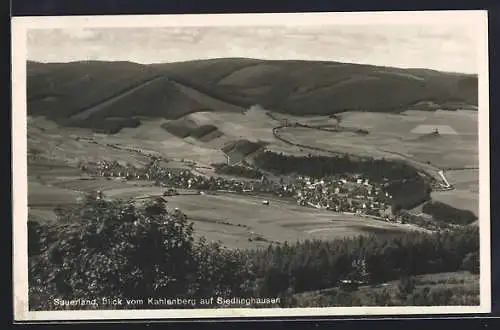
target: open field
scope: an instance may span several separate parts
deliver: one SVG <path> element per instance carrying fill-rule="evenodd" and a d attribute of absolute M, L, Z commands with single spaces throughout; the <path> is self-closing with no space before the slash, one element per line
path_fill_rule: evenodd
<path fill-rule="evenodd" d="M 55 207 L 58 205 L 65 205 L 76 204 L 78 200 L 83 194 L 80 192 L 70 189 L 66 189 L 63 187 L 53 187 L 41 184 L 31 181 L 28 185 L 28 206 L 36 208 L 37 207 Z"/>
<path fill-rule="evenodd" d="M 265 147 L 265 150 L 271 151 L 277 153 L 282 153 L 286 155 L 289 155 L 305 157 L 311 154 L 321 156 L 332 156 L 332 152 L 325 152 L 317 150 L 312 150 L 308 148 L 302 148 L 295 146 L 289 145 L 284 143 L 278 144 L 270 144 Z"/>
<path fill-rule="evenodd" d="M 44 159 L 42 160 L 40 159 L 34 162 L 30 162 L 28 166 L 28 177 L 30 180 L 33 179 L 40 182 L 46 180 L 50 180 L 56 177 L 61 178 L 67 177 L 72 178 L 77 177 L 81 177 L 83 174 L 81 170 L 75 166 L 70 165 L 56 160 Z"/>
<path fill-rule="evenodd" d="M 279 134 L 288 140 L 296 143 L 313 146 L 333 151 L 346 152 L 373 157 L 398 158 L 398 153 L 421 162 L 429 162 L 436 167 L 477 167 L 478 161 L 477 119 L 465 111 L 460 113 L 441 111 L 433 112 L 415 111 L 408 111 L 401 115 L 359 112 L 348 112 L 339 114 L 342 126 L 346 127 L 367 129 L 371 134 L 361 135 L 349 132 L 331 132 L 299 127 L 289 127 L 281 129 Z M 458 134 L 448 135 L 443 133 L 436 136 L 412 133 L 412 130 L 433 125 L 451 127 Z"/>
<path fill-rule="evenodd" d="M 354 215 L 342 215 L 320 210 L 306 208 L 297 206 L 290 202 L 272 198 L 270 205 L 266 206 L 261 204 L 262 198 L 255 196 L 249 196 L 221 193 L 216 195 L 181 195 L 169 197 L 167 205 L 171 208 L 180 208 L 195 224 L 195 228 L 210 240 L 221 241 L 225 244 L 232 247 L 242 247 L 266 245 L 270 242 L 295 241 L 311 238 L 328 239 L 346 237 L 360 234 L 379 233 L 391 233 L 412 230 L 409 226 L 397 225 L 375 220 L 362 218 Z M 139 195 L 144 196 L 149 188 L 137 190 L 133 188 L 129 190 L 123 188 L 118 192 L 110 191 L 110 196 L 117 198 L 126 198 L 138 193 Z M 151 188 L 150 192 L 154 195 L 160 193 L 157 188 Z"/>
<path fill-rule="evenodd" d="M 304 116 L 300 116 L 288 114 L 284 114 L 275 112 L 269 114 L 274 118 L 280 123 L 286 122 L 289 124 L 300 123 L 305 125 L 316 126 L 331 126 L 333 127 L 340 123 L 337 118 L 329 116 L 310 116 L 308 115 Z"/>
<path fill-rule="evenodd" d="M 62 127 L 53 122 L 40 117 L 28 118 L 28 136 L 27 138 L 28 150 L 37 150 L 42 157 L 64 162 L 74 165 L 81 161 L 116 160 L 126 161 L 139 166 L 147 163 L 148 159 L 144 155 L 114 148 L 107 145 L 110 141 L 108 139 L 109 135 L 103 134 L 94 134 L 89 129 Z"/>
<path fill-rule="evenodd" d="M 131 149 L 153 154 L 159 154 L 169 159 L 189 160 L 205 166 L 215 163 L 226 163 L 225 153 L 222 149 L 241 140 L 246 140 L 252 143 L 260 141 L 267 143 L 274 143 L 279 146 L 287 146 L 281 142 L 276 140 L 272 133 L 272 127 L 279 124 L 266 116 L 265 111 L 255 110 L 249 110 L 244 113 L 204 112 L 194 113 L 173 121 L 159 118 L 142 119 L 140 126 L 133 128 L 124 128 L 115 134 L 96 134 L 87 129 L 63 127 L 43 118 L 37 117 L 30 118 L 28 145 L 39 150 L 52 157 L 75 163 L 81 160 L 95 161 L 100 159 L 128 161 L 139 165 L 147 162 L 146 156 L 130 151 Z M 170 123 L 192 123 L 199 126 L 210 125 L 216 127 L 221 134 L 216 135 L 211 139 L 181 138 L 169 132 L 161 126 Z M 232 158 L 241 158 L 245 155 L 239 155 L 239 150 L 231 150 Z"/>
<path fill-rule="evenodd" d="M 287 127 L 278 130 L 279 136 L 285 138 L 286 140 L 306 146 L 310 146 L 334 152 L 355 154 L 360 156 L 380 158 L 384 156 L 385 153 L 374 148 L 370 144 L 370 142 L 366 141 L 366 137 L 359 137 L 354 133 L 342 133 L 323 131 L 299 127 Z M 363 144 L 358 143 L 363 140 Z"/>
<path fill-rule="evenodd" d="M 438 191 L 432 192 L 431 197 L 435 200 L 448 204 L 456 208 L 469 210 L 473 212 L 474 214 L 479 215 L 479 170 L 453 170 L 451 171 L 446 171 L 445 174 L 450 183 L 456 188 L 450 191 Z"/>
<path fill-rule="evenodd" d="M 456 189 L 449 191 L 438 191 L 430 193 L 432 199 L 449 205 L 459 209 L 463 209 L 472 211 L 475 215 L 479 215 L 479 197 L 477 192 L 473 193 L 469 191 L 461 189 Z"/>
<path fill-rule="evenodd" d="M 468 190 L 472 192 L 477 192 L 478 188 L 479 170 L 475 169 L 469 169 L 465 170 L 449 170 L 445 171 L 445 175 L 450 182 L 455 187 L 459 189 L 464 189 Z"/>
<path fill-rule="evenodd" d="M 271 131 L 273 127 L 280 124 L 276 121 L 267 116 L 265 111 L 253 108 L 251 108 L 243 113 L 213 112 L 199 112 L 193 113 L 185 117 L 194 121 L 199 125 L 206 125 L 208 124 L 216 126 L 222 132 L 226 135 L 235 138 L 243 138 L 254 141 L 261 140 L 271 142 L 275 141 Z"/>
<path fill-rule="evenodd" d="M 180 159 L 192 160 L 204 164 L 208 164 L 225 161 L 224 153 L 220 150 L 205 147 L 191 143 L 170 134 L 161 127 L 165 120 L 151 120 L 145 121 L 139 126 L 135 128 L 127 128 L 114 135 L 102 134 L 96 134 L 87 129 L 61 127 L 42 118 L 31 118 L 28 130 L 28 149 L 33 148 L 40 151 L 45 156 L 75 164 L 80 161 L 117 160 L 123 162 L 128 162 L 137 166 L 142 166 L 149 162 L 148 156 L 140 153 L 160 154 L 169 159 Z"/>

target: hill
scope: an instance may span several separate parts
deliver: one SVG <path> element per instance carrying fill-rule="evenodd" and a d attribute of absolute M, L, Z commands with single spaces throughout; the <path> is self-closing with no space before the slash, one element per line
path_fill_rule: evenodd
<path fill-rule="evenodd" d="M 103 125 L 103 119 L 111 118 L 114 125 L 121 120 L 129 120 L 136 117 L 161 117 L 169 119 L 176 119 L 193 112 L 205 111 L 240 112 L 256 104 L 276 112 L 298 115 L 326 115 L 347 111 L 386 112 L 397 113 L 414 108 L 422 110 L 472 108 L 477 105 L 477 76 L 447 73 L 429 70 L 403 69 L 343 63 L 314 61 L 273 61 L 238 58 L 228 58 L 161 64 L 144 65 L 127 62 L 103 62 L 93 61 L 62 63 L 27 63 L 27 89 L 28 111 L 29 115 L 41 115 L 65 125 L 89 127 Z M 137 125 L 128 122 L 123 125 L 128 128 Z"/>
<path fill-rule="evenodd" d="M 387 306 L 408 305 L 418 306 L 447 305 L 459 305 L 466 306 L 479 304 L 479 275 L 461 271 L 456 272 L 419 275 L 414 277 L 412 288 L 407 288 L 406 292 L 401 292 L 402 288 L 401 281 L 392 281 L 378 285 L 361 287 L 357 290 L 344 290 L 338 287 L 308 292 L 298 293 L 293 296 L 293 300 L 298 307 L 307 307 L 356 306 L 376 306 L 383 305 Z"/>
<path fill-rule="evenodd" d="M 155 65 L 159 69 L 180 82 L 224 98 L 228 101 L 247 106 L 258 104 L 275 111 L 300 115 L 318 115 L 331 114 L 351 110 L 359 110 L 373 112 L 401 112 L 423 102 L 432 102 L 446 109 L 477 104 L 477 77 L 473 76 L 419 69 L 403 69 L 365 65 L 317 61 L 271 61 L 231 58 L 181 63 L 183 65 Z"/>

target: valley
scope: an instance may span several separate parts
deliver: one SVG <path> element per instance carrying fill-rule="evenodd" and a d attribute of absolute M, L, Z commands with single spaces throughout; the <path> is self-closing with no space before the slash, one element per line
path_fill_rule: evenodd
<path fill-rule="evenodd" d="M 432 192 L 433 199 L 478 213 L 478 177 L 477 112 L 469 109 L 474 100 L 469 98 L 463 100 L 464 110 L 429 110 L 422 101 L 437 98 L 428 94 L 439 79 L 442 106 L 449 104 L 443 95 L 463 91 L 462 79 L 467 80 L 471 77 L 429 75 L 425 72 L 415 72 L 420 81 L 404 75 L 388 74 L 393 69 L 351 65 L 328 66 L 324 63 L 280 62 L 269 61 L 266 65 L 253 62 L 221 59 L 220 61 L 174 64 L 148 67 L 147 74 L 140 67 L 122 63 L 108 64 L 85 62 L 62 64 L 50 70 L 50 65 L 37 64 L 37 69 L 28 70 L 28 96 L 35 93 L 37 97 L 28 97 L 28 138 L 29 206 L 32 217 L 50 221 L 56 218 L 52 210 L 55 206 L 75 204 L 85 191 L 99 190 L 111 198 L 132 198 L 146 195 L 159 196 L 163 189 L 151 183 L 90 176 L 78 168 L 85 163 L 112 161 L 137 167 L 145 166 L 153 156 L 164 159 L 166 168 L 188 170 L 205 177 L 219 176 L 232 180 L 249 181 L 238 177 L 216 173 L 214 164 L 228 163 L 253 168 L 255 157 L 266 151 L 295 156 L 322 156 L 349 155 L 353 157 L 401 161 L 439 182 L 443 181 L 438 172 L 442 169 L 454 190 Z M 251 194 L 219 193 L 213 196 L 184 195 L 168 197 L 168 204 L 183 211 L 195 224 L 196 233 L 231 247 L 249 247 L 264 246 L 270 242 L 294 241 L 310 238 L 330 239 L 354 236 L 359 234 L 419 230 L 411 225 L 368 219 L 357 214 L 342 214 L 326 210 L 299 206 L 292 200 L 275 197 L 268 207 L 260 202 L 270 196 L 258 197 Z M 372 106 L 363 111 L 364 104 L 345 103 L 339 93 L 351 95 L 353 91 L 345 88 L 360 89 L 379 81 L 381 76 L 391 78 L 376 88 L 389 89 L 404 82 L 406 91 L 397 97 L 407 97 L 405 106 L 396 108 L 385 99 L 382 103 L 387 111 Z M 106 70 L 112 66 L 126 67 L 131 86 L 107 96 L 91 98 L 96 87 L 79 77 L 82 71 L 100 81 L 99 86 L 106 86 Z M 338 71 L 344 78 L 310 80 L 322 69 Z M 136 123 L 106 132 L 106 122 L 134 119 Z M 295 174 L 278 175 L 264 170 L 265 176 L 274 180 L 295 181 Z M 388 96 L 381 89 L 378 94 L 367 94 L 366 99 L 373 99 L 370 104 L 379 104 L 372 98 Z M 425 93 L 413 85 L 414 81 L 430 83 Z M 44 85 L 42 80 L 52 76 L 57 83 Z M 61 72 L 71 77 L 72 85 L 68 86 Z M 72 111 L 60 111 L 67 103 L 71 103 Z M 434 127 L 440 127 L 439 134 L 431 134 Z M 334 104 L 324 98 L 336 96 Z M 92 67 L 98 65 L 102 71 L 93 71 Z M 291 89 L 291 81 L 301 86 Z M 233 72 L 229 63 L 239 67 Z M 141 72 L 142 78 L 137 78 L 135 72 Z M 386 85 L 400 79 L 395 85 Z"/>

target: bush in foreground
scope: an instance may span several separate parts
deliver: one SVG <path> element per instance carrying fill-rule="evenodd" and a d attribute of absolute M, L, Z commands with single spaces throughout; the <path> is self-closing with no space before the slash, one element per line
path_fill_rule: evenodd
<path fill-rule="evenodd" d="M 216 245 L 209 245 L 203 241 L 194 241 L 192 224 L 181 214 L 168 214 L 163 201 L 159 199 L 138 207 L 132 203 L 112 202 L 96 199 L 91 196 L 80 207 L 60 215 L 59 223 L 55 225 L 41 225 L 29 222 L 30 281 L 30 306 L 35 309 L 53 309 L 52 303 L 55 298 L 71 300 L 76 298 L 89 299 L 105 297 L 144 299 L 155 297 L 180 297 L 185 298 L 196 297 L 206 293 L 222 295 L 240 290 L 240 284 L 245 283 L 245 261 L 233 252 Z"/>

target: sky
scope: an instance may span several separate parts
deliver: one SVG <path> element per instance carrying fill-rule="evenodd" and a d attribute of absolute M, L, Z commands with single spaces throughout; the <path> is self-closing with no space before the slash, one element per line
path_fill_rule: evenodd
<path fill-rule="evenodd" d="M 319 60 L 369 64 L 407 68 L 426 68 L 444 71 L 471 73 L 478 73 L 476 33 L 465 24 L 443 25 L 360 25 L 353 25 L 295 26 L 253 26 L 167 27 L 34 29 L 28 30 L 27 43 L 28 60 L 43 62 L 67 62 L 81 60 L 131 61 L 145 64 L 150 63 L 171 62 L 224 57 L 241 57 L 278 60 L 285 59 Z"/>

